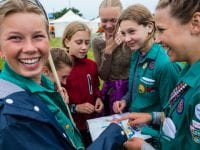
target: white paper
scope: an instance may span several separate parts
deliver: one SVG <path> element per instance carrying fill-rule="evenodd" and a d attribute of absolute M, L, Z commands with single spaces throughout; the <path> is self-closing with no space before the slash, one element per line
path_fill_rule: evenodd
<path fill-rule="evenodd" d="M 110 124 L 112 120 L 122 117 L 123 115 L 127 115 L 129 113 L 125 113 L 123 114 L 117 114 L 109 116 L 103 117 L 92 119 L 87 120 L 88 125 L 92 140 L 94 141 Z M 133 128 L 127 125 L 128 121 L 129 120 L 125 120 L 120 123 L 120 124 L 126 133 L 128 137 L 129 138 L 138 137 L 143 139 L 147 139 L 151 137 L 148 135 L 142 135 L 141 132 L 141 127 L 133 127 Z"/>

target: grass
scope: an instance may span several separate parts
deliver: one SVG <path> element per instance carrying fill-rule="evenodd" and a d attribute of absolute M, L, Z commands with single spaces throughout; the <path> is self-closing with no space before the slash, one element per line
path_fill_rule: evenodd
<path fill-rule="evenodd" d="M 61 38 L 52 38 L 50 41 L 51 48 L 52 47 L 62 47 L 62 43 Z M 91 48 L 90 48 L 87 55 L 88 57 L 89 58 L 93 60 L 94 60 L 93 52 Z"/>
<path fill-rule="evenodd" d="M 0 58 L 0 71 L 2 69 L 3 65 L 3 59 Z"/>

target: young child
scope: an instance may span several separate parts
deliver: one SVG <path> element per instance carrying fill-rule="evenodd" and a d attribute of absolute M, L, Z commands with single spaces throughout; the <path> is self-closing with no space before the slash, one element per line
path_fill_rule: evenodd
<path fill-rule="evenodd" d="M 80 131 L 85 141 L 85 146 L 90 145 L 91 141 L 89 133 L 87 129 L 86 120 L 89 119 L 94 118 L 96 114 L 100 112 L 103 108 L 103 104 L 101 100 L 101 97 L 99 89 L 99 81 L 98 76 L 97 67 L 95 62 L 87 58 L 87 53 L 89 48 L 90 40 L 91 33 L 89 27 L 84 24 L 80 22 L 71 22 L 65 29 L 62 41 L 65 48 L 67 48 L 69 55 L 73 57 L 74 61 L 74 65 L 71 73 L 67 79 L 66 85 L 64 86 L 68 92 L 71 111 L 76 124 Z"/>
<path fill-rule="evenodd" d="M 67 78 L 70 74 L 72 69 L 73 63 L 72 59 L 71 58 L 67 53 L 65 49 L 59 48 L 51 48 L 50 51 L 56 71 L 57 71 L 58 78 L 61 84 L 64 85 L 66 84 L 66 80 Z M 48 76 L 55 84 L 56 80 L 54 76 L 50 65 L 48 61 L 45 66 L 43 68 L 43 73 L 47 76 Z M 63 93 L 64 99 L 67 104 L 69 102 L 68 97 L 67 91 L 63 88 L 59 90 L 56 84 L 55 85 L 55 89 Z M 63 91 L 60 91 L 61 90 Z"/>
<path fill-rule="evenodd" d="M 10 150 L 15 149 L 19 150 L 24 149 L 28 150 L 37 149 L 65 149 L 69 150 L 80 149 L 78 150 L 84 149 L 79 131 L 77 129 L 71 122 L 68 117 L 68 111 L 59 93 L 54 90 L 54 84 L 42 74 L 42 70 L 48 59 L 50 46 L 49 41 L 49 29 L 46 15 L 38 1 L 30 0 L 6 0 L 0 7 L 0 46 L 1 54 L 5 59 L 5 64 L 0 76 L 0 123 L 0 149 L 5 149 Z"/>
<path fill-rule="evenodd" d="M 142 112 L 161 111 L 167 102 L 170 95 L 178 80 L 178 77 L 180 73 L 179 66 L 175 63 L 171 63 L 170 59 L 165 50 L 161 45 L 154 43 L 155 25 L 154 19 L 152 14 L 147 8 L 142 5 L 138 4 L 127 7 L 122 13 L 118 20 L 117 26 L 119 27 L 124 41 L 127 46 L 133 51 L 131 59 L 129 81 L 129 89 L 127 93 L 123 96 L 121 100 L 114 103 L 113 108 L 116 113 L 122 112 L 122 111 L 127 105 L 130 112 Z"/>
<path fill-rule="evenodd" d="M 66 84 L 66 80 L 67 78 L 70 74 L 72 69 L 73 63 L 73 62 L 70 56 L 68 55 L 66 50 L 61 48 L 51 48 L 50 51 L 55 67 L 56 70 L 58 75 L 59 80 L 63 85 Z M 55 79 L 50 66 L 49 62 L 47 62 L 43 69 L 44 74 L 48 76 L 54 83 L 55 81 Z"/>

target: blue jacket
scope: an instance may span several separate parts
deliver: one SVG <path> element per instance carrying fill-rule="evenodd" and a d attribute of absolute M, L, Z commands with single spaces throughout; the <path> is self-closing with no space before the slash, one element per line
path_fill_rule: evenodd
<path fill-rule="evenodd" d="M 115 123 L 111 123 L 101 134 L 87 149 L 88 150 L 123 150 L 123 144 L 126 140 L 127 142 L 127 137 L 124 132 L 122 128 L 117 124 Z"/>
<path fill-rule="evenodd" d="M 24 150 L 22 149 L 31 150 L 42 150 L 46 149 L 51 150 L 63 150 L 61 149 L 74 150 L 73 146 L 70 144 L 69 140 L 65 134 L 65 132 L 55 119 L 54 115 L 51 112 L 46 106 L 46 105 L 42 103 L 40 99 L 31 93 L 22 89 L 11 82 L 0 79 L 0 83 L 1 87 L 0 92 L 0 149 L 2 150 L 6 149 L 7 150 Z"/>

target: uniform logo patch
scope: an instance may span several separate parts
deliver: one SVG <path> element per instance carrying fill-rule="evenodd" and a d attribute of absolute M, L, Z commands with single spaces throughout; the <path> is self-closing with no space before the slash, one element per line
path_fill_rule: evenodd
<path fill-rule="evenodd" d="M 142 67 L 144 70 L 147 66 L 148 64 L 149 63 L 145 62 Z"/>
<path fill-rule="evenodd" d="M 195 143 L 200 144 L 200 137 L 196 136 L 198 137 L 195 136 L 194 138 L 194 142 L 197 142 Z"/>
<path fill-rule="evenodd" d="M 198 122 L 194 120 L 192 120 L 192 126 L 198 129 L 200 129 L 200 122 Z"/>
<path fill-rule="evenodd" d="M 155 63 L 153 60 L 151 63 L 150 61 L 148 68 L 152 70 L 154 69 Z"/>
<path fill-rule="evenodd" d="M 145 92 L 145 88 L 144 85 L 140 84 L 139 87 L 139 93 L 144 93 Z"/>
<path fill-rule="evenodd" d="M 198 120 L 200 120 L 200 104 L 197 104 L 195 107 L 195 115 Z"/>
<path fill-rule="evenodd" d="M 177 113 L 180 114 L 183 112 L 184 108 L 184 99 L 182 98 L 179 103 L 176 110 L 177 110 Z"/>

